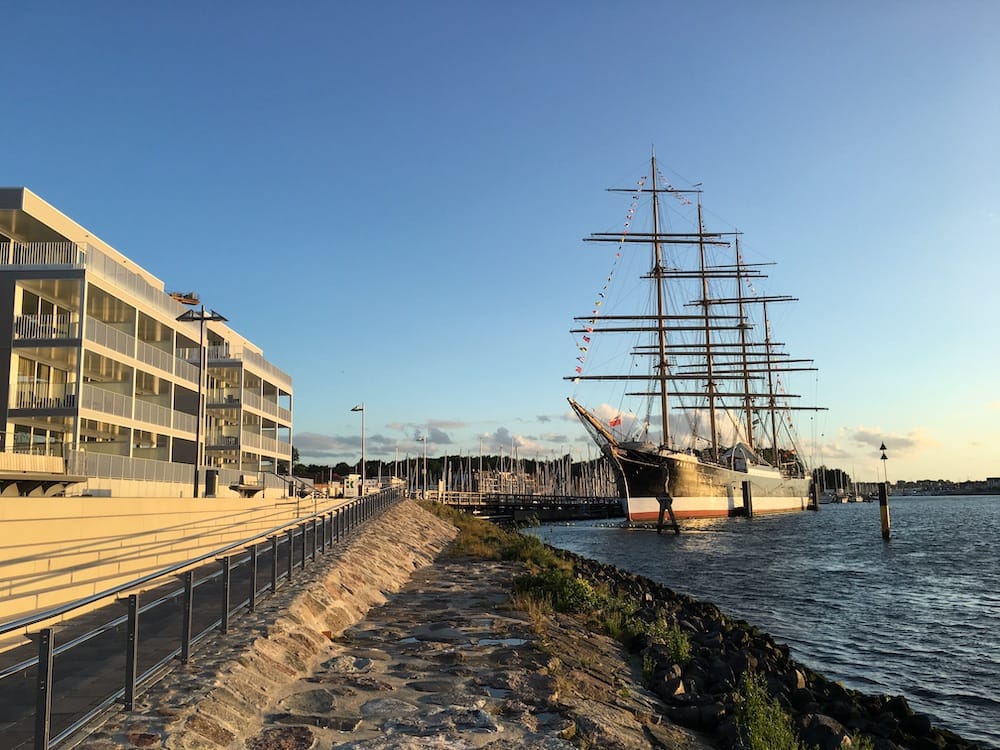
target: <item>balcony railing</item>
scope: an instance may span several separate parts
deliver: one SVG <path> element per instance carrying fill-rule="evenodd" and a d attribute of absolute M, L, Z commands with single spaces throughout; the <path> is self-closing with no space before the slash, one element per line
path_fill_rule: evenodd
<path fill-rule="evenodd" d="M 18 383 L 13 390 L 11 407 L 17 409 L 34 409 L 38 410 L 76 408 L 76 383 L 62 383 L 36 382 L 34 383 Z"/>
<path fill-rule="evenodd" d="M 32 339 L 37 340 L 74 339 L 79 337 L 79 324 L 70 314 L 51 315 L 28 314 L 15 317 L 13 335 L 14 340 Z"/>
<path fill-rule="evenodd" d="M 163 406 L 159 404 L 136 399 L 134 416 L 136 420 L 145 423 L 168 427 L 172 426 L 172 420 L 174 413 L 172 409 Z"/>
<path fill-rule="evenodd" d="M 137 339 L 136 346 L 136 358 L 161 370 L 168 372 L 173 372 L 174 357 L 168 352 Z"/>
<path fill-rule="evenodd" d="M 108 454 L 90 453 L 83 450 L 71 452 L 69 465 L 75 474 L 98 478 L 185 483 L 190 481 L 192 465 L 158 460 Z"/>
<path fill-rule="evenodd" d="M 46 242 L 24 243 L 14 241 L 0 243 L 0 265 L 19 266 L 61 266 L 75 268 L 84 268 L 85 256 L 81 245 L 71 242 Z"/>
<path fill-rule="evenodd" d="M 259 355 L 254 352 L 245 350 L 242 354 L 242 360 L 253 365 L 257 368 L 272 376 L 277 384 L 291 387 L 292 377 Z"/>
<path fill-rule="evenodd" d="M 130 357 L 134 356 L 136 339 L 130 334 L 113 327 L 91 316 L 87 321 L 86 330 L 86 339 L 92 342 Z"/>
<path fill-rule="evenodd" d="M 132 417 L 132 397 L 113 392 L 96 386 L 84 384 L 81 393 L 81 407 L 120 417 Z"/>
<path fill-rule="evenodd" d="M 237 408 L 241 405 L 240 390 L 237 388 L 217 388 L 215 389 L 209 389 L 206 394 L 206 404 L 209 406 L 221 406 L 227 408 Z"/>
<path fill-rule="evenodd" d="M 129 291 L 137 297 L 145 301 L 174 318 L 185 309 L 183 305 L 172 298 L 161 288 L 154 286 L 141 276 L 127 269 L 118 261 L 93 246 L 86 245 L 86 268 L 116 285 Z"/>
<path fill-rule="evenodd" d="M 205 442 L 206 449 L 213 450 L 238 450 L 240 446 L 240 439 L 238 435 L 224 432 L 217 432 L 206 435 Z"/>

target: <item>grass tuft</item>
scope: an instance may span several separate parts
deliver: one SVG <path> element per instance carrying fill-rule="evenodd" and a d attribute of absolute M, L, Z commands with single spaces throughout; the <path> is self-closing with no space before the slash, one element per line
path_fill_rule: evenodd
<path fill-rule="evenodd" d="M 791 718 L 778 702 L 768 695 L 765 678 L 756 672 L 745 672 L 742 677 L 738 703 L 737 726 L 748 750 L 805 750 L 795 734 Z"/>

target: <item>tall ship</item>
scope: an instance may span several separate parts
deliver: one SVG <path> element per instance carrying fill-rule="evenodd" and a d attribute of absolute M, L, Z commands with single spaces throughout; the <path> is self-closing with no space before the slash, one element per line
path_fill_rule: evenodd
<path fill-rule="evenodd" d="M 772 336 L 770 322 L 775 305 L 795 301 L 793 297 L 762 294 L 757 289 L 768 263 L 746 263 L 740 248 L 741 232 L 706 230 L 700 184 L 685 189 L 674 187 L 659 171 L 655 154 L 650 157 L 649 172 L 634 187 L 609 190 L 632 195 L 622 230 L 593 234 L 584 240 L 616 246 L 610 270 L 589 314 L 576 317 L 572 332 L 579 352 L 574 374 L 567 377 L 576 387 L 568 402 L 604 455 L 611 461 L 627 519 L 632 522 L 662 521 L 666 511 L 676 518 L 711 517 L 803 510 L 812 504 L 811 478 L 796 445 L 792 413 L 813 407 L 792 405 L 798 396 L 786 391 L 785 373 L 815 369 L 810 360 L 792 359 Z M 580 391 L 592 392 L 594 384 L 601 384 L 601 402 L 584 407 Z"/>

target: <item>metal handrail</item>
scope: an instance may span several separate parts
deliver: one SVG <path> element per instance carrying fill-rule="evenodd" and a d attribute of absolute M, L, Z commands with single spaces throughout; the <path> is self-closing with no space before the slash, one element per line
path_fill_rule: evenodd
<path fill-rule="evenodd" d="M 132 591 L 128 597 L 129 613 L 106 622 L 57 646 L 50 626 L 38 630 L 38 652 L 36 656 L 0 671 L 0 682 L 36 666 L 38 670 L 34 749 L 50 750 L 68 739 L 118 703 L 130 711 L 141 690 L 178 657 L 187 662 L 192 646 L 215 631 L 227 634 L 231 617 L 243 610 L 253 612 L 260 594 L 277 592 L 279 580 L 292 581 L 294 568 L 305 571 L 307 561 L 315 561 L 318 553 L 325 553 L 368 520 L 380 514 L 403 496 L 400 488 L 392 488 L 366 497 L 350 499 L 339 505 L 316 511 L 185 561 L 177 563 L 82 599 L 0 625 L 0 634 L 7 633 L 55 618 L 103 599 Z M 125 681 L 107 685 L 110 695 L 96 697 L 99 702 L 71 720 L 70 724 L 51 737 L 52 671 L 55 657 L 119 627 L 126 625 L 127 642 L 125 647 L 126 669 Z M 140 616 L 179 596 L 183 597 L 184 619 L 179 646 L 138 675 L 138 639 Z M 223 576 L 221 591 L 221 613 L 197 633 L 191 633 L 194 593 L 197 586 Z M 182 572 L 184 579 L 184 588 L 169 591 L 153 601 L 140 606 L 138 588 L 145 584 Z M 249 561 L 250 589 L 246 597 L 234 605 L 230 600 L 230 580 L 233 570 Z M 262 589 L 257 585 L 259 544 L 270 541 L 271 565 L 269 585 Z M 224 568 L 195 580 L 195 566 L 220 557 Z M 281 542 L 287 542 L 280 574 L 278 550 Z M 241 546 L 247 554 L 225 555 Z M 311 549 L 306 557 L 311 533 Z"/>

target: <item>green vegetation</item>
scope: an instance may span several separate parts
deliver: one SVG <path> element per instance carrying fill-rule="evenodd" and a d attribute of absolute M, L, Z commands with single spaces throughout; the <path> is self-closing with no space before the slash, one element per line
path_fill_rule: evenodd
<path fill-rule="evenodd" d="M 742 675 L 737 723 L 748 750 L 805 750 L 796 735 L 789 715 L 776 700 L 769 696 L 764 676 L 754 672 L 747 672 Z"/>
<path fill-rule="evenodd" d="M 503 529 L 489 522 L 435 502 L 422 501 L 420 506 L 457 526 L 459 533 L 449 552 L 455 556 L 473 556 L 487 559 L 520 561 L 526 564 L 528 572 L 514 578 L 513 606 L 529 613 L 537 630 L 552 611 L 589 615 L 595 626 L 630 648 L 646 640 L 665 645 L 675 663 L 684 664 L 690 659 L 691 649 L 687 635 L 661 611 L 652 621 L 641 616 L 639 602 L 597 588 L 574 574 L 572 564 L 544 545 L 537 537 Z"/>
<path fill-rule="evenodd" d="M 496 560 L 517 560 L 527 564 L 534 569 L 554 568 L 569 571 L 573 565 L 561 558 L 536 537 L 506 530 L 492 523 L 436 502 L 420 501 L 420 506 L 459 528 L 459 534 L 449 552 L 454 556 L 470 556 Z"/>
<path fill-rule="evenodd" d="M 676 624 L 672 624 L 667 630 L 665 635 L 664 642 L 673 661 L 678 664 L 683 665 L 687 664 L 690 660 L 691 656 L 691 648 L 690 641 L 687 634 Z"/>
<path fill-rule="evenodd" d="M 527 598 L 539 599 L 550 603 L 556 611 L 571 613 L 585 613 L 593 611 L 598 601 L 597 594 L 588 582 L 562 569 L 550 568 L 527 574 L 516 576 L 513 582 L 514 594 Z"/>
<path fill-rule="evenodd" d="M 656 660 L 650 652 L 643 655 L 642 670 L 643 677 L 646 683 L 649 684 L 653 677 L 657 665 Z"/>

